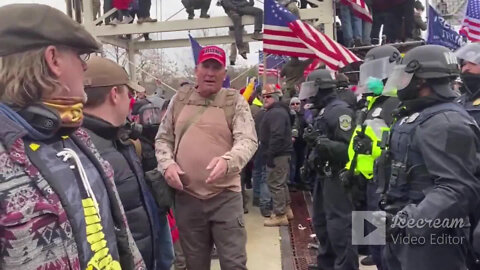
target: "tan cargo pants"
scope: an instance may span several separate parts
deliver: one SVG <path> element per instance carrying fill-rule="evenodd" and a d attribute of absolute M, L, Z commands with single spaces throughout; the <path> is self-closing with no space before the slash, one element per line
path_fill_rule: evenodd
<path fill-rule="evenodd" d="M 177 192 L 175 200 L 175 208 L 177 226 L 179 230 L 181 245 L 186 259 L 187 269 L 202 270 L 210 270 L 211 253 L 214 243 L 217 249 L 220 265 L 222 270 L 246 270 L 246 232 L 244 226 L 242 198 L 241 193 L 229 191 L 225 191 L 210 199 L 201 200 L 194 197 L 183 192 Z"/>

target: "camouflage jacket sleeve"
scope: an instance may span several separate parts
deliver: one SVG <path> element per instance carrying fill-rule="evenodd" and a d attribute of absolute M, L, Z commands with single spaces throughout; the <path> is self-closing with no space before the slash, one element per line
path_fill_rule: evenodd
<path fill-rule="evenodd" d="M 176 99 L 174 95 L 168 107 L 163 119 L 162 120 L 155 139 L 155 152 L 158 163 L 158 171 L 163 174 L 166 169 L 172 164 L 175 163 L 174 158 L 174 150 L 175 144 L 173 110 L 173 105 Z"/>
<path fill-rule="evenodd" d="M 250 110 L 249 105 L 241 95 L 237 93 L 235 112 L 232 124 L 233 146 L 231 150 L 223 155 L 222 157 L 227 160 L 228 167 L 227 174 L 232 174 L 239 173 L 240 171 L 253 156 L 257 148 L 257 135 L 255 129 L 255 125 Z"/>

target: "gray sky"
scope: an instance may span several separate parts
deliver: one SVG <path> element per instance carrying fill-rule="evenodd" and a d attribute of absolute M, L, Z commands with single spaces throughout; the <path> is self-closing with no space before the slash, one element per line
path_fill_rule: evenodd
<path fill-rule="evenodd" d="M 164 21 L 183 8 L 183 6 L 179 0 L 152 0 L 151 17 Z M 164 49 L 163 52 L 170 60 L 176 60 L 181 68 L 186 64 L 190 64 L 193 65 L 193 59 L 190 48 L 176 48 L 172 49 Z M 46 4 L 56 8 L 64 12 L 66 12 L 65 0 L 0 0 L 0 6 L 16 3 L 33 3 Z M 262 43 L 260 42 L 252 42 L 250 45 L 250 53 L 247 60 L 245 60 L 239 56 L 237 58 L 237 65 L 255 65 L 258 61 L 258 55 L 257 51 L 261 49 Z M 185 31 L 183 32 L 172 32 L 161 34 L 152 34 L 152 39 L 159 39 L 186 38 L 188 33 Z M 217 0 L 212 0 L 211 6 L 209 12 L 211 16 L 225 16 L 223 8 L 216 6 Z M 169 20 L 175 20 L 186 19 L 187 14 L 184 10 Z M 193 37 L 203 36 L 202 30 L 195 30 L 190 32 Z M 223 48 L 229 53 L 230 45 L 222 45 Z M 248 32 L 253 32 L 253 25 L 246 28 Z M 218 30 L 222 33 L 227 34 L 227 28 Z M 255 5 L 262 8 L 262 4 L 257 2 Z M 199 9 L 196 12 L 196 17 L 199 17 Z M 214 35 L 211 31 L 209 35 Z"/>

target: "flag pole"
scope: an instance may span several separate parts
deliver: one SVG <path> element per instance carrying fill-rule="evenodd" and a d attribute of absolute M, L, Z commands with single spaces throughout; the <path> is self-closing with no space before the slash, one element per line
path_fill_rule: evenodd
<path fill-rule="evenodd" d="M 263 86 L 265 86 L 267 82 L 267 60 L 268 54 L 266 54 L 263 50 L 263 64 L 264 68 L 263 72 L 262 76 L 263 74 Z"/>

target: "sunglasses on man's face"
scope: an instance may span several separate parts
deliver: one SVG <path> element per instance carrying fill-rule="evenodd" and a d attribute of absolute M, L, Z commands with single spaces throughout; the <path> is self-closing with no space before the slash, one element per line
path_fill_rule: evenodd
<path fill-rule="evenodd" d="M 300 105 L 300 103 L 291 103 L 291 105 Z"/>
<path fill-rule="evenodd" d="M 263 98 L 266 99 L 273 97 L 270 95 L 264 95 Z"/>

